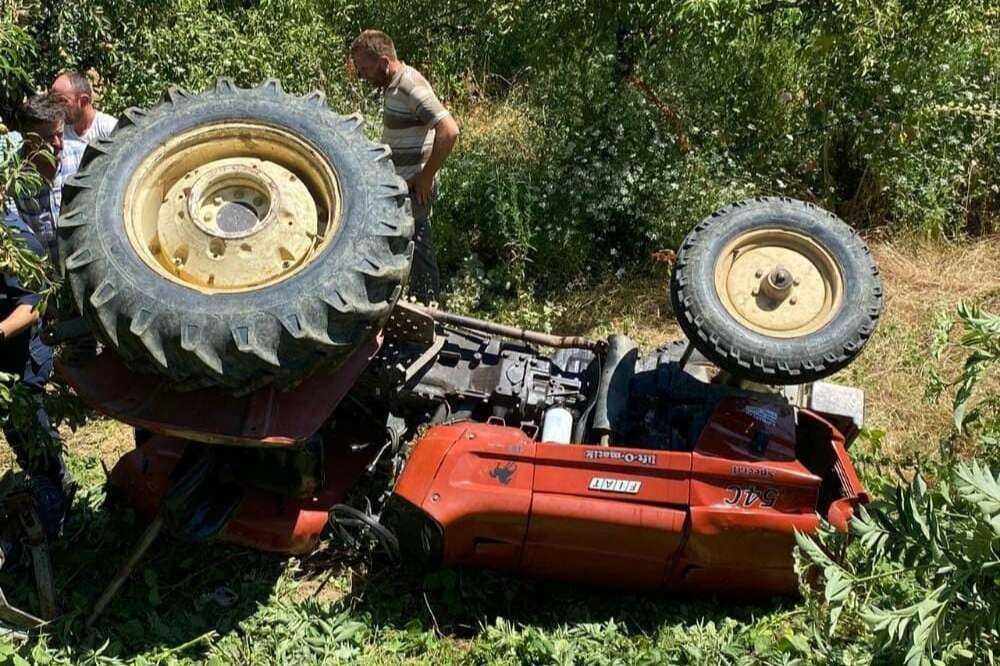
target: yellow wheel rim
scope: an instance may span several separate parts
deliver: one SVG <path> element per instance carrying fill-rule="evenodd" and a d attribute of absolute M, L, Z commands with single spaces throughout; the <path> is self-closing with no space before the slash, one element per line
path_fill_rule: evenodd
<path fill-rule="evenodd" d="M 335 170 L 315 147 L 279 128 L 261 124 L 228 122 L 196 128 L 171 139 L 145 159 L 131 178 L 126 191 L 125 224 L 130 243 L 147 266 L 168 279 L 206 293 L 244 292 L 281 282 L 316 260 L 340 225 L 342 196 Z"/>
<path fill-rule="evenodd" d="M 834 258 L 815 241 L 805 235 L 782 229 L 763 229 L 742 234 L 729 243 L 720 255 L 715 268 L 715 286 L 723 306 L 739 323 L 756 332 L 777 338 L 793 338 L 817 331 L 833 319 L 842 303 L 844 291 L 843 273 Z"/>

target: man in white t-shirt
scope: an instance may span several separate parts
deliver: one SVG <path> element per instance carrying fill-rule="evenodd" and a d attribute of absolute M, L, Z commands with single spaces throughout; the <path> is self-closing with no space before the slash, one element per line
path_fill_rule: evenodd
<path fill-rule="evenodd" d="M 66 179 L 78 171 L 87 142 L 110 135 L 117 123 L 117 119 L 96 109 L 93 105 L 93 89 L 90 80 L 79 72 L 68 70 L 58 75 L 50 87 L 50 94 L 61 102 L 65 110 L 66 121 L 64 133 L 64 145 L 61 158 L 62 176 Z"/>

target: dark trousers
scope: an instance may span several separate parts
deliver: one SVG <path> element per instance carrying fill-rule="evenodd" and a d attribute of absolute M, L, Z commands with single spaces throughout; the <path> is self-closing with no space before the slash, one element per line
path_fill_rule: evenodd
<path fill-rule="evenodd" d="M 420 302 L 426 304 L 440 300 L 440 274 L 434 251 L 432 229 L 430 220 L 432 202 L 425 207 L 420 205 L 411 197 L 411 202 L 415 225 L 414 232 L 414 256 L 409 281 L 409 292 Z"/>
<path fill-rule="evenodd" d="M 32 390 L 30 396 L 33 418 L 31 422 L 26 424 L 25 430 L 34 432 L 23 432 L 10 421 L 3 426 L 3 433 L 14 452 L 19 465 L 32 476 L 44 476 L 61 488 L 67 488 L 71 481 L 62 453 L 62 441 L 58 432 L 53 426 L 45 407 L 41 392 Z M 35 443 L 35 438 L 41 441 Z"/>

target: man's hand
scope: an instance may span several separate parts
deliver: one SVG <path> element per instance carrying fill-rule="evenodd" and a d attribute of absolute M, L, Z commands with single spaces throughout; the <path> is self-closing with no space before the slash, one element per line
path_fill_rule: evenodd
<path fill-rule="evenodd" d="M 418 204 L 425 207 L 430 204 L 434 179 L 433 175 L 428 175 L 428 170 L 426 169 L 406 182 L 410 193 Z"/>
<path fill-rule="evenodd" d="M 426 206 L 430 204 L 435 177 L 455 144 L 459 133 L 458 125 L 451 115 L 445 115 L 434 127 L 435 135 L 432 150 L 421 172 L 407 182 L 410 192 L 419 205 Z"/>
<path fill-rule="evenodd" d="M 0 323 L 0 332 L 3 336 L 0 340 L 1 344 L 19 335 L 30 328 L 39 318 L 39 313 L 32 305 L 22 304 L 17 306 L 11 314 Z"/>

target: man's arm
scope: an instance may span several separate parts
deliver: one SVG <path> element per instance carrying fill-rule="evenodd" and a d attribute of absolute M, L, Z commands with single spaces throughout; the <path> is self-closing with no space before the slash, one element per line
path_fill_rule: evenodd
<path fill-rule="evenodd" d="M 0 330 L 1 340 L 5 341 L 16 337 L 29 328 L 39 319 L 39 313 L 31 304 L 23 304 L 17 306 L 10 315 L 0 322 Z"/>
<path fill-rule="evenodd" d="M 419 204 L 426 205 L 430 200 L 434 179 L 452 150 L 460 132 L 458 124 L 450 114 L 443 117 L 434 127 L 435 135 L 432 150 L 422 171 L 408 182 L 411 191 Z"/>
<path fill-rule="evenodd" d="M 0 322 L 0 332 L 3 336 L 3 340 L 9 340 L 21 334 L 39 320 L 40 316 L 37 308 L 41 300 L 39 294 L 25 287 L 14 273 L 3 272 L 0 276 L 0 282 L 9 302 L 13 302 L 15 306 L 9 315 Z M 15 206 L 10 202 L 6 202 L 6 209 L 3 214 L 2 224 L 7 237 L 12 242 L 16 240 L 22 242 L 27 250 L 39 257 L 45 257 L 45 251 L 38 239 L 28 226 L 20 217 Z"/>

